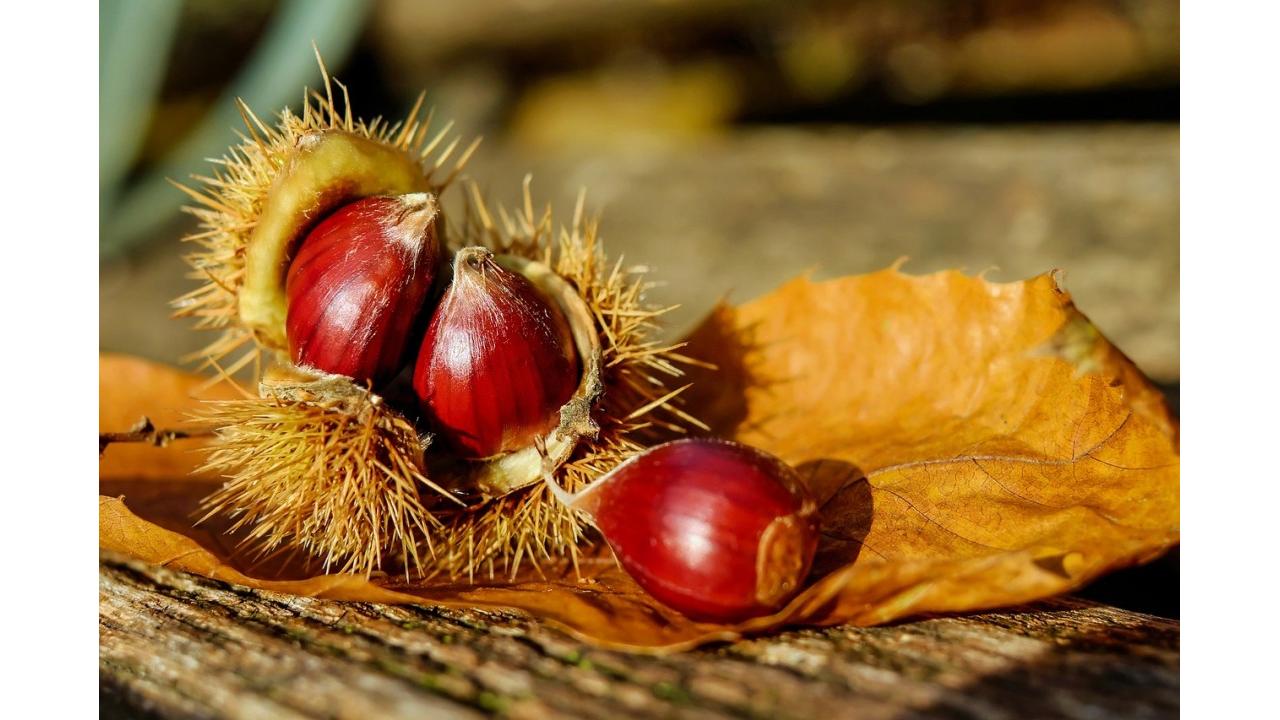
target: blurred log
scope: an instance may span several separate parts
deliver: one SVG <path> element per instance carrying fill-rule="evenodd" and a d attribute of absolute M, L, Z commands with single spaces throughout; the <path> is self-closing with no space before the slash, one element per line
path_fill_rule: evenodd
<path fill-rule="evenodd" d="M 1166 381 L 1178 378 L 1179 264 L 1179 131 L 1171 125 L 1025 127 L 756 129 L 680 142 L 656 142 L 652 138 L 606 146 L 583 144 L 537 151 L 490 142 L 480 150 L 469 172 L 496 201 L 518 202 L 521 176 L 532 170 L 537 201 L 552 201 L 566 222 L 579 188 L 588 187 L 588 209 L 603 211 L 603 236 L 609 256 L 654 267 L 654 302 L 681 306 L 667 322 L 673 334 L 690 327 L 721 297 L 744 301 L 770 290 L 797 273 L 815 270 L 820 277 L 871 271 L 908 256 L 906 271 L 918 273 L 959 266 L 975 273 L 998 267 L 989 277 L 1012 281 L 1060 267 L 1081 309 L 1150 375 Z M 100 281 L 101 343 L 103 350 L 129 352 L 172 363 L 209 339 L 168 318 L 167 300 L 189 290 L 176 227 L 149 255 L 105 267 Z"/>
<path fill-rule="evenodd" d="M 1179 697 L 1179 623 L 1066 598 L 1020 609 L 866 629 L 846 627 L 800 630 L 672 656 L 636 656 L 590 648 L 520 615 L 323 601 L 250 590 L 105 555 L 100 564 L 100 680 L 102 717 L 292 718 L 296 717 L 467 718 L 495 712 L 510 717 L 792 717 L 855 718 L 954 717 L 1013 718 L 1177 717 Z"/>
<path fill-rule="evenodd" d="M 577 144 L 533 151 L 493 147 L 479 154 L 471 172 L 495 198 L 511 203 L 518 199 L 518 176 L 532 170 L 535 195 L 568 213 L 580 188 L 588 188 L 588 207 L 603 210 L 603 237 L 609 254 L 655 268 L 653 278 L 663 283 L 650 294 L 659 305 L 681 305 L 667 320 L 675 331 L 690 327 L 722 297 L 740 303 L 767 292 L 795 275 L 812 271 L 819 278 L 874 271 L 907 257 L 904 271 L 918 274 L 956 267 L 997 280 L 1018 280 L 1059 268 L 1080 309 L 1147 373 L 1159 380 L 1176 380 L 1179 372 L 1179 130 L 1172 125 L 1103 125 L 1097 126 L 754 129 L 729 135 L 665 142 L 635 136 L 607 144 L 590 144 L 585 127 Z"/>
<path fill-rule="evenodd" d="M 511 90 L 578 72 L 617 68 L 714 62 L 738 76 L 745 109 L 777 114 L 877 89 L 902 103 L 920 103 L 948 97 L 1070 91 L 1151 84 L 1176 85 L 1179 65 L 1179 3 L 1174 0 L 1063 0 L 1053 3 L 1018 0 L 799 2 L 776 0 L 700 0 L 679 3 L 620 0 L 603 5 L 589 0 L 486 0 L 438 0 L 432 4 L 408 0 L 382 0 L 373 16 L 371 38 L 388 66 L 397 69 L 390 81 L 405 92 L 439 84 L 460 68 L 478 63 L 499 68 Z"/>

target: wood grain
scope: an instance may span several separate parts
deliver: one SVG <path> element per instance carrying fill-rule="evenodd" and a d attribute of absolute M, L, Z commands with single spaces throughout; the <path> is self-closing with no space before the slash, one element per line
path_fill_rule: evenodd
<path fill-rule="evenodd" d="M 103 554 L 100 566 L 100 682 L 103 717 L 294 718 L 465 718 L 496 714 L 508 717 L 855 718 L 973 717 L 1152 718 L 1177 717 L 1179 705 L 1179 626 L 1176 622 L 1070 599 L 961 618 L 939 618 L 878 628 L 804 629 L 666 657 L 630 655 L 587 647 L 515 613 L 339 603 L 251 590 Z"/>

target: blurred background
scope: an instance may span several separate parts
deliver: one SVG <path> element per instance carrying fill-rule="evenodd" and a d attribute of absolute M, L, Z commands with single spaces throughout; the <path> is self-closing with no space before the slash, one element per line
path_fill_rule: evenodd
<path fill-rule="evenodd" d="M 655 302 L 682 305 L 671 321 L 673 334 L 689 327 L 721 297 L 745 301 L 808 269 L 823 277 L 876 270 L 905 255 L 912 273 L 957 267 L 1011 281 L 1059 267 L 1082 309 L 1153 377 L 1168 384 L 1178 378 L 1178 3 L 1165 0 L 866 0 L 854 2 L 762 0 L 433 0 L 102 0 L 100 33 L 101 347 L 172 362 L 206 340 L 168 317 L 167 300 L 187 290 L 178 238 L 193 226 L 178 210 L 184 198 L 165 178 L 184 179 L 224 152 L 240 122 L 231 99 L 242 95 L 264 118 L 287 104 L 297 108 L 304 86 L 320 82 L 310 43 L 315 39 L 334 74 L 350 87 L 357 114 L 400 118 L 423 88 L 440 117 L 455 119 L 461 132 L 486 138 L 469 171 L 496 200 L 515 201 L 524 173 L 533 172 L 535 196 L 569 214 L 578 188 L 587 186 L 589 208 L 602 212 L 608 251 L 654 268 L 667 285 L 654 291 Z"/>
<path fill-rule="evenodd" d="M 172 363 L 208 340 L 169 317 L 168 300 L 189 289 L 178 239 L 194 225 L 179 209 L 184 197 L 165 178 L 184 179 L 224 152 L 241 123 L 231 100 L 242 97 L 265 118 L 320 82 L 310 44 L 317 43 L 331 71 L 349 87 L 357 115 L 400 118 L 424 88 L 439 117 L 455 119 L 462 134 L 486 136 L 468 171 L 496 201 L 515 202 L 525 173 L 533 172 L 535 199 L 552 202 L 567 217 L 579 188 L 588 187 L 588 208 L 603 213 L 603 234 L 610 254 L 653 267 L 665 284 L 651 295 L 658 304 L 682 304 L 670 321 L 673 336 L 689 328 L 719 299 L 749 300 L 802 271 L 825 277 L 876 270 L 906 256 L 910 273 L 957 267 L 1009 281 L 1060 268 L 1081 309 L 1164 388 L 1177 409 L 1178 370 L 1179 4 L 1168 0 L 813 0 L 433 0 L 100 0 L 100 346 Z M 1099 599 L 1176 617 L 1177 553 L 1151 566 L 1106 578 L 1088 592 Z"/>

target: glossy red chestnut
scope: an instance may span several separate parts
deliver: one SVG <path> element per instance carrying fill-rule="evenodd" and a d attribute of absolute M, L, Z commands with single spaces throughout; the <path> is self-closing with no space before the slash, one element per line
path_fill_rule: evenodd
<path fill-rule="evenodd" d="M 576 495 L 568 495 L 556 485 L 551 487 L 562 500 L 591 516 L 624 569 L 655 599 L 697 621 L 732 622 L 776 611 L 798 591 L 809 570 L 817 543 L 816 505 L 792 468 L 769 454 L 746 445 L 713 439 L 689 439 L 661 444 L 624 463 Z"/>
<path fill-rule="evenodd" d="M 307 234 L 291 263 L 286 278 L 287 311 L 286 330 L 293 363 L 326 372 L 379 383 L 392 379 L 404 365 L 405 346 L 417 315 L 424 303 L 441 261 L 436 229 L 438 207 L 434 196 L 426 192 L 393 197 L 369 197 L 342 206 Z"/>
<path fill-rule="evenodd" d="M 477 246 L 460 250 L 454 260 L 453 279 L 433 316 L 417 358 L 413 385 L 431 427 L 446 439 L 462 456 L 474 459 L 487 458 L 534 446 L 536 440 L 557 426 L 560 410 L 577 388 L 580 378 L 580 365 L 569 325 L 562 313 L 525 277 L 500 265 L 490 250 Z"/>

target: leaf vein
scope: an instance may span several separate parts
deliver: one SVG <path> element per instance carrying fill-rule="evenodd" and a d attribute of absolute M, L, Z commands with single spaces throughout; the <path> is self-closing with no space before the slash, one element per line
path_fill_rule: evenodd
<path fill-rule="evenodd" d="M 993 550 L 1002 551 L 1008 551 L 1009 549 L 980 542 L 964 535 L 950 528 L 938 521 L 919 509 L 906 497 L 890 489 L 877 487 L 873 486 L 873 490 L 878 490 L 889 494 L 895 497 L 904 503 L 913 511 L 918 514 L 928 522 L 936 526 L 945 532 L 971 544 Z"/>

